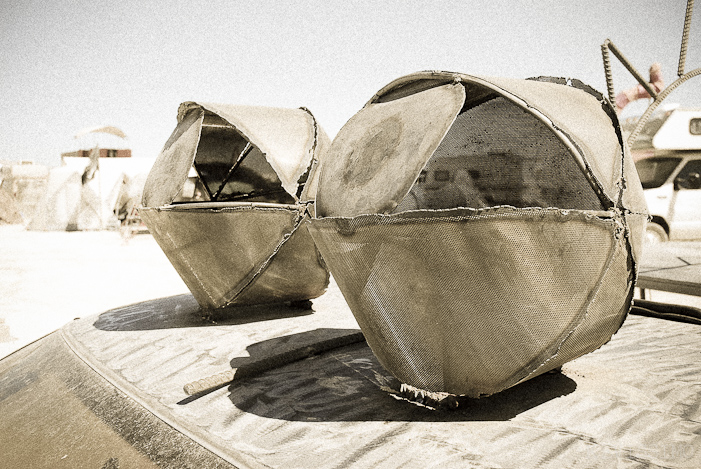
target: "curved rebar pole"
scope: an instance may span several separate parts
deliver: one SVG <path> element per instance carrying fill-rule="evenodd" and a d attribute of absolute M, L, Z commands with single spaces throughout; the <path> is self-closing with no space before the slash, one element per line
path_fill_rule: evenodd
<path fill-rule="evenodd" d="M 627 143 L 630 148 L 634 143 L 650 116 L 664 99 L 679 86 L 690 79 L 701 74 L 701 68 L 698 68 L 681 76 L 662 91 L 646 110 L 639 120 L 635 128 L 628 138 Z"/>

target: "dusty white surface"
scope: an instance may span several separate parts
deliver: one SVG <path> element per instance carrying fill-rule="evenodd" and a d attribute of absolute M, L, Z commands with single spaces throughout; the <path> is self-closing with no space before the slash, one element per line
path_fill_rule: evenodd
<path fill-rule="evenodd" d="M 101 313 L 110 309 L 146 300 L 187 293 L 187 288 L 150 234 L 138 234 L 125 241 L 118 232 L 103 231 L 83 232 L 46 232 L 26 231 L 21 225 L 0 225 L 0 358 L 53 331 L 75 318 Z"/>

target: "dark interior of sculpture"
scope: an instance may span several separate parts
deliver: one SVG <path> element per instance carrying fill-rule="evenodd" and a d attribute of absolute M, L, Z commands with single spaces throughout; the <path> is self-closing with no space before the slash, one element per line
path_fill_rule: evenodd
<path fill-rule="evenodd" d="M 261 151 L 232 126 L 216 115 L 206 113 L 193 165 L 196 174 L 191 173 L 176 203 L 209 201 L 214 202 L 260 202 L 286 204 L 294 204 L 294 199 L 283 188 L 279 178 Z"/>
<path fill-rule="evenodd" d="M 457 207 L 482 208 L 506 205 L 520 208 L 531 207 L 555 207 L 563 209 L 604 210 L 603 206 L 571 152 L 546 124 L 508 99 L 473 86 L 467 86 L 467 102 L 406 196 L 393 212 L 421 209 L 448 209 Z"/>

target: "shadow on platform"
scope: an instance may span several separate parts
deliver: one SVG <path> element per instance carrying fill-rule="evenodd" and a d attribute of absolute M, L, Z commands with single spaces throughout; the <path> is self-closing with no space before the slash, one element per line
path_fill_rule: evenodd
<path fill-rule="evenodd" d="M 433 409 L 404 398 L 399 393 L 401 383 L 382 367 L 364 340 L 335 348 L 329 347 L 321 353 L 313 353 L 309 356 L 291 360 L 285 360 L 286 351 L 303 350 L 322 339 L 332 344 L 330 337 L 351 337 L 354 331 L 337 329 L 320 329 L 256 343 L 247 348 L 250 357 L 232 359 L 231 366 L 237 370 L 233 381 L 228 389 L 231 402 L 240 410 L 268 418 L 293 421 L 354 421 L 506 421 L 544 403 L 576 391 L 576 382 L 560 372 L 542 375 L 489 397 L 475 399 L 459 396 L 455 401 L 458 407 Z M 262 364 L 248 371 L 240 373 L 252 364 Z"/>
<path fill-rule="evenodd" d="M 238 325 L 284 318 L 299 317 L 313 314 L 312 303 L 308 302 L 300 306 L 283 303 L 277 304 L 246 306 L 234 306 L 215 311 L 202 309 L 190 294 L 184 294 L 137 303 L 113 309 L 100 314 L 94 325 L 97 329 L 109 331 L 131 331 L 168 329 L 190 327 L 200 327 L 228 325 Z"/>

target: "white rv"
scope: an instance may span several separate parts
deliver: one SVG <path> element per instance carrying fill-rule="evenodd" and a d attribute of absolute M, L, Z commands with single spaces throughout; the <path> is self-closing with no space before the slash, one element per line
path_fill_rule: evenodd
<path fill-rule="evenodd" d="M 652 116 L 631 148 L 642 184 L 651 217 L 646 233 L 648 242 L 663 242 L 669 240 L 701 240 L 701 109 L 685 109 L 677 107 L 666 107 Z M 634 122 L 623 124 L 631 130 Z"/>

